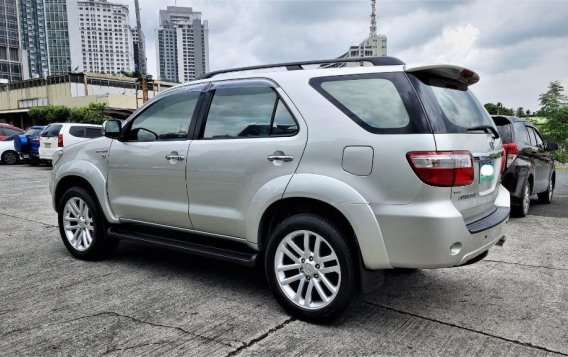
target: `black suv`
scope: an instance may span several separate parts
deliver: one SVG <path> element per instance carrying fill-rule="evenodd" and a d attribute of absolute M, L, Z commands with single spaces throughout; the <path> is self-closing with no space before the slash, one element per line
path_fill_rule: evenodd
<path fill-rule="evenodd" d="M 506 155 L 506 162 L 505 171 L 502 177 L 502 184 L 511 194 L 511 207 L 514 214 L 521 217 L 526 216 L 529 209 L 531 196 L 537 193 L 540 203 L 551 203 L 556 178 L 554 161 L 549 152 L 559 149 L 556 143 L 545 144 L 538 130 L 527 120 L 511 116 L 502 116 L 494 115 L 492 117 L 502 138 Z"/>

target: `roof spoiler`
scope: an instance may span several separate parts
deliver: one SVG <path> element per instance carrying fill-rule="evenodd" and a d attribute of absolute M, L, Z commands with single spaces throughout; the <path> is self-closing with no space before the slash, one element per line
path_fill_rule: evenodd
<path fill-rule="evenodd" d="M 480 80 L 480 76 L 475 72 L 466 68 L 460 66 L 439 64 L 437 65 L 405 66 L 405 71 L 409 73 L 424 73 L 434 75 L 453 80 L 455 80 L 468 86 L 472 85 L 476 83 Z"/>

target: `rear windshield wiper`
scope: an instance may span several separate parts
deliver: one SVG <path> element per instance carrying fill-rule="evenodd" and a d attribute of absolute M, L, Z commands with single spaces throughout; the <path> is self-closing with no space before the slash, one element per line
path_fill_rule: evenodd
<path fill-rule="evenodd" d="M 467 131 L 476 131 L 480 130 L 486 132 L 484 133 L 488 133 L 491 132 L 494 136 L 495 139 L 501 138 L 498 132 L 493 126 L 489 125 L 478 125 L 480 126 L 475 126 L 467 129 Z"/>

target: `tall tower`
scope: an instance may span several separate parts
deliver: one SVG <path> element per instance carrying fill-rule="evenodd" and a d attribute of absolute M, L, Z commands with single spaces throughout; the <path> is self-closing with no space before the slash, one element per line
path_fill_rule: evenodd
<path fill-rule="evenodd" d="M 377 35 L 377 31 L 376 14 L 376 0 L 372 0 L 371 3 L 372 10 L 371 15 L 371 17 L 370 36 Z"/>
<path fill-rule="evenodd" d="M 209 71 L 208 36 L 208 21 L 201 19 L 201 12 L 195 12 L 192 8 L 184 7 L 168 6 L 166 10 L 160 10 L 160 26 L 156 31 L 156 49 L 158 72 L 158 79 L 175 82 L 185 82 L 193 80 Z"/>
<path fill-rule="evenodd" d="M 28 65 L 31 78 L 45 78 L 50 74 L 48 48 L 47 29 L 45 13 L 45 4 L 44 0 L 19 0 L 18 7 L 20 23 L 20 31 L 22 47 L 27 50 L 28 58 Z"/>
<path fill-rule="evenodd" d="M 371 0 L 370 30 L 369 36 L 357 45 L 350 46 L 348 51 L 337 58 L 362 57 L 387 56 L 387 39 L 386 35 L 377 33 L 376 4 L 376 0 Z M 342 66 L 345 64 L 336 64 L 328 66 Z"/>
<path fill-rule="evenodd" d="M 1 82 L 17 81 L 29 78 L 29 74 L 27 60 L 27 53 L 22 47 L 19 28 L 19 17 L 16 0 L 0 0 L 0 78 Z"/>

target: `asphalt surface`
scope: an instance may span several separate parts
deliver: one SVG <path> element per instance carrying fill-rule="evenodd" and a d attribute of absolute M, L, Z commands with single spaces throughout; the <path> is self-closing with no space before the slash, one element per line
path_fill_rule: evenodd
<path fill-rule="evenodd" d="M 560 172 L 554 203 L 549 205 L 534 204 L 527 218 L 510 220 L 505 247 L 494 247 L 486 259 L 474 265 L 451 269 L 423 270 L 412 273 L 388 272 L 384 286 L 379 292 L 359 298 L 343 317 L 330 326 L 313 325 L 291 318 L 275 302 L 261 274 L 256 270 L 166 251 L 122 244 L 112 259 L 100 262 L 85 262 L 73 259 L 67 252 L 59 237 L 55 212 L 51 208 L 48 188 L 49 168 L 20 166 L 0 166 L 0 355 L 12 356 L 19 355 L 211 355 L 215 356 L 276 355 L 352 355 L 539 356 L 568 355 L 568 171 Z"/>

